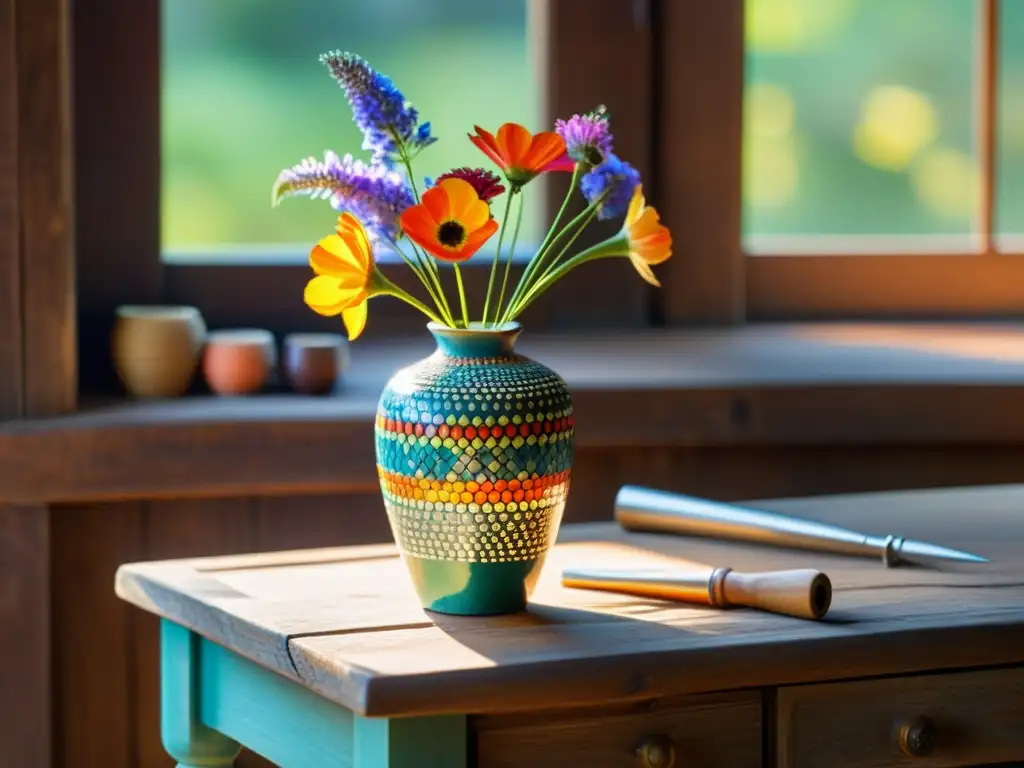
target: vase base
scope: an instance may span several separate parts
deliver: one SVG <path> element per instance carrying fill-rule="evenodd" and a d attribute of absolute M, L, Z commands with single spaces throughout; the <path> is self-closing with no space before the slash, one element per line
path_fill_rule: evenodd
<path fill-rule="evenodd" d="M 469 616 L 484 616 L 517 613 L 524 610 L 542 566 L 544 558 L 511 562 L 471 562 L 427 559 L 406 554 L 404 558 L 424 609 L 438 614 Z"/>

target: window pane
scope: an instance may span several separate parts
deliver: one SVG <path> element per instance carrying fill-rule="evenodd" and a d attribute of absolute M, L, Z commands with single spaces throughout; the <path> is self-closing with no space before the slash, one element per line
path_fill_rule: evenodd
<path fill-rule="evenodd" d="M 1019 250 L 1021 246 L 1021 236 L 1024 232 L 1024 50 L 1019 43 L 1024 37 L 1024 3 L 1012 1 L 1000 3 L 1000 33 L 999 38 L 1000 54 L 998 64 L 998 122 L 996 166 L 996 232 L 1003 235 L 1017 235 L 1009 242 L 999 245 Z"/>
<path fill-rule="evenodd" d="M 744 235 L 749 249 L 771 249 L 775 235 L 967 235 L 976 225 L 980 193 L 974 122 L 978 2 L 974 0 L 747 0 L 747 76 L 744 136 Z"/>
<path fill-rule="evenodd" d="M 246 245 L 305 256 L 309 244 L 333 229 L 334 215 L 326 200 L 285 199 L 277 209 L 270 209 L 270 190 L 280 170 L 312 155 L 321 157 L 326 149 L 367 159 L 343 93 L 318 61 L 319 53 L 337 49 L 355 51 L 396 82 L 440 140 L 417 157 L 414 169 L 418 180 L 461 165 L 488 166 L 488 161 L 465 137 L 474 123 L 493 129 L 511 119 L 539 129 L 539 94 L 527 49 L 526 0 L 481 3 L 476 0 L 377 0 L 368 3 L 326 0 L 165 0 L 163 4 L 163 159 L 162 240 L 164 252 L 247 251 Z M 539 221 L 538 195 L 533 208 L 527 203 L 521 241 L 536 239 Z"/>

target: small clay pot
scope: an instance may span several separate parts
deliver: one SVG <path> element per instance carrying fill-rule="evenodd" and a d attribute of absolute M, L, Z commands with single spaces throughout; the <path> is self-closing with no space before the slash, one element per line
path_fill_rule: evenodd
<path fill-rule="evenodd" d="M 118 376 L 129 393 L 139 398 L 168 398 L 180 396 L 186 392 L 196 369 L 199 353 L 206 337 L 206 326 L 198 309 L 190 306 L 133 306 L 118 307 L 111 340 L 113 360 Z"/>
<path fill-rule="evenodd" d="M 277 357 L 274 337 L 269 331 L 258 329 L 235 329 L 214 332 L 209 334 L 203 357 L 203 370 L 206 381 L 212 391 L 222 395 L 242 395 L 256 393 L 265 387 L 276 364 Z"/>
<path fill-rule="evenodd" d="M 315 395 L 327 394 L 333 391 L 336 383 L 348 365 L 349 357 L 349 346 L 345 337 L 339 334 L 317 333 L 303 333 L 288 335 L 284 341 L 284 361 L 285 377 L 290 387 L 297 393 Z"/>

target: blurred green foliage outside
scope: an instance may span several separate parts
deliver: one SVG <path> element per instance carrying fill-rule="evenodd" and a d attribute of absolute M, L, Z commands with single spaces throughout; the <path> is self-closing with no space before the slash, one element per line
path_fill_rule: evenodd
<path fill-rule="evenodd" d="M 511 119 L 539 131 L 539 88 L 527 39 L 526 0 L 164 0 L 163 95 L 163 243 L 166 251 L 277 248 L 306 244 L 329 232 L 334 220 L 327 202 L 294 199 L 270 210 L 270 187 L 281 168 L 328 149 L 364 156 L 343 95 L 316 59 L 321 52 L 337 48 L 356 51 L 395 80 L 441 140 L 418 158 L 417 176 L 432 176 L 456 165 L 488 163 L 464 136 L 474 123 L 493 129 Z M 755 249 L 758 235 L 855 234 L 965 234 L 975 230 L 981 190 L 976 152 L 978 0 L 746 0 L 748 65 L 744 137 L 744 231 Z M 1024 231 L 1024 56 L 1012 42 L 1024 29 L 1024 0 L 1005 0 L 1002 22 L 997 217 L 1001 232 Z M 527 210 L 522 241 L 538 240 L 544 226 L 536 200 Z"/>

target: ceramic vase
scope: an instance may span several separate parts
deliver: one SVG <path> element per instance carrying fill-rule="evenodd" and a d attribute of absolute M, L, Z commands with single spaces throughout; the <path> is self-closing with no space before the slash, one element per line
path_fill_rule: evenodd
<path fill-rule="evenodd" d="M 375 430 L 377 462 L 384 502 L 395 539 L 424 608 L 441 613 L 464 615 L 495 615 L 524 610 L 559 528 L 569 488 L 574 433 L 571 395 L 564 381 L 547 367 L 514 352 L 521 327 L 512 323 L 497 329 L 453 329 L 432 323 L 428 327 L 438 345 L 432 355 L 394 374 L 380 397 Z"/>
<path fill-rule="evenodd" d="M 209 334 L 202 362 L 204 376 L 210 389 L 216 394 L 231 396 L 255 394 L 265 387 L 276 365 L 277 355 L 274 337 L 270 331 L 259 329 L 232 329 L 213 332 Z"/>
<path fill-rule="evenodd" d="M 117 374 L 129 393 L 140 398 L 172 398 L 185 394 L 192 379 L 206 335 L 206 326 L 198 309 L 188 306 L 122 306 L 117 309 L 112 336 L 112 354 Z"/>
<path fill-rule="evenodd" d="M 350 354 L 348 342 L 342 335 L 325 333 L 297 333 L 286 336 L 284 340 L 284 367 L 285 377 L 289 385 L 296 393 L 312 395 L 324 395 L 332 392 L 349 363 Z"/>

